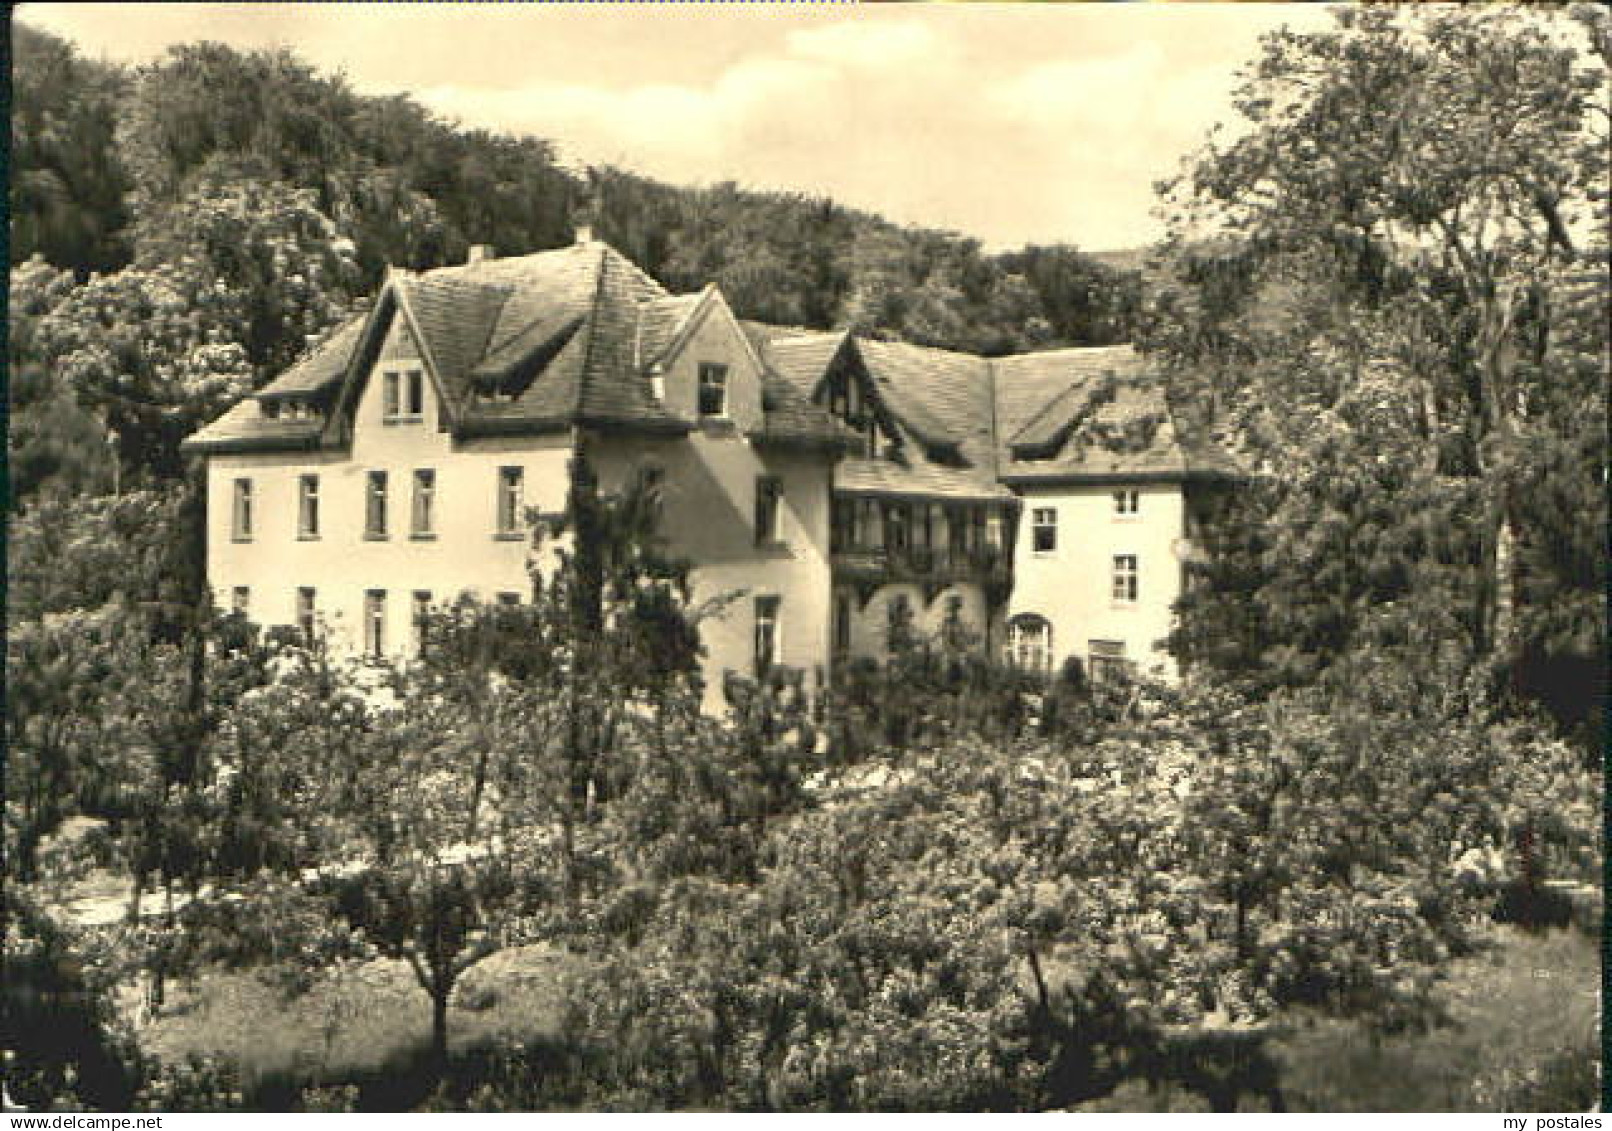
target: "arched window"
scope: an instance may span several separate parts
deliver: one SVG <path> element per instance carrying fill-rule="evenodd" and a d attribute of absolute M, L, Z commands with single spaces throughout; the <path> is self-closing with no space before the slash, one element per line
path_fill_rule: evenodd
<path fill-rule="evenodd" d="M 1045 618 L 1037 614 L 1025 613 L 1014 617 L 1008 624 L 1008 654 L 1009 662 L 1024 671 L 1043 673 L 1050 671 L 1052 659 L 1052 627 Z"/>

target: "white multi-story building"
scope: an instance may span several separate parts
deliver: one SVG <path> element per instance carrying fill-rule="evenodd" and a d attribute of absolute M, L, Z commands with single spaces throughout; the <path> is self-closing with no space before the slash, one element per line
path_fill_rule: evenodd
<path fill-rule="evenodd" d="M 672 550 L 692 562 L 695 602 L 724 597 L 723 612 L 702 624 L 709 707 L 720 706 L 724 675 L 793 666 L 819 681 L 845 657 L 882 655 L 894 604 L 903 603 L 919 631 L 960 615 L 982 642 L 1029 666 L 1056 668 L 1067 658 L 1153 665 L 1179 593 L 1189 505 L 1198 485 L 1227 478 L 1225 458 L 1181 442 L 1159 391 L 1128 347 L 1050 351 L 994 360 L 899 343 L 740 321 L 716 287 L 674 297 L 607 245 L 587 239 L 567 248 L 501 260 L 478 248 L 465 265 L 420 273 L 392 272 L 367 310 L 327 336 L 292 368 L 185 442 L 208 462 L 208 573 L 218 602 L 266 625 L 324 626 L 335 648 L 406 656 L 422 608 L 469 594 L 516 603 L 529 594 L 530 514 L 558 514 L 566 497 L 569 461 L 582 451 L 608 491 L 651 468 L 663 484 L 662 528 Z"/>

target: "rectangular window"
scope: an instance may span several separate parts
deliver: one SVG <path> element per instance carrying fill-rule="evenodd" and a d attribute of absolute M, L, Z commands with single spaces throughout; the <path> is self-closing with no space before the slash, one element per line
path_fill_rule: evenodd
<path fill-rule="evenodd" d="M 1113 577 L 1112 594 L 1114 602 L 1125 603 L 1135 603 L 1138 598 L 1138 558 L 1134 555 L 1114 555 L 1113 560 Z"/>
<path fill-rule="evenodd" d="M 382 470 L 369 471 L 367 482 L 366 504 L 365 537 L 371 539 L 385 539 L 387 535 L 387 472 Z"/>
<path fill-rule="evenodd" d="M 779 543 L 779 513 L 783 490 L 782 481 L 775 477 L 757 477 L 755 492 L 755 542 L 759 547 Z"/>
<path fill-rule="evenodd" d="M 969 539 L 970 528 L 969 508 L 963 507 L 946 507 L 946 524 L 948 551 L 954 562 L 962 563 L 970 552 Z"/>
<path fill-rule="evenodd" d="M 520 467 L 501 467 L 498 474 L 497 533 L 500 538 L 520 537 L 524 486 L 524 469 Z"/>
<path fill-rule="evenodd" d="M 300 477 L 298 531 L 299 537 L 305 539 L 316 539 L 320 536 L 319 509 L 319 477 L 315 475 L 304 475 Z"/>
<path fill-rule="evenodd" d="M 519 593 L 508 591 L 502 591 L 497 594 L 496 599 L 498 605 L 503 608 L 517 608 L 521 603 L 521 597 Z"/>
<path fill-rule="evenodd" d="M 416 654 L 423 650 L 429 621 L 432 596 L 430 591 L 417 590 L 412 593 L 411 623 L 414 635 L 414 645 Z"/>
<path fill-rule="evenodd" d="M 842 592 L 835 595 L 833 635 L 833 648 L 836 655 L 843 656 L 849 653 L 851 645 L 852 621 L 852 612 L 851 595 Z"/>
<path fill-rule="evenodd" d="M 382 378 L 383 384 L 383 418 L 387 421 L 395 420 L 400 414 L 400 374 L 394 371 L 383 372 Z"/>
<path fill-rule="evenodd" d="M 1130 667 L 1126 657 L 1125 645 L 1123 641 L 1102 640 L 1089 640 L 1088 645 L 1088 668 L 1093 681 L 1110 681 L 1123 678 L 1129 674 Z"/>
<path fill-rule="evenodd" d="M 1016 665 L 1020 670 L 1037 673 L 1046 673 L 1050 671 L 1052 660 L 1052 628 L 1050 622 L 1038 614 L 1020 614 L 1008 624 L 1008 650 L 1010 662 Z"/>
<path fill-rule="evenodd" d="M 703 418 L 720 418 L 727 416 L 727 366 L 715 363 L 701 363 L 698 372 L 698 413 Z"/>
<path fill-rule="evenodd" d="M 1139 514 L 1139 491 L 1132 489 L 1124 489 L 1113 492 L 1114 506 L 1114 513 L 1118 516 L 1133 516 Z"/>
<path fill-rule="evenodd" d="M 917 504 L 913 533 L 913 543 L 916 548 L 922 550 L 932 549 L 934 544 L 934 509 L 931 505 Z"/>
<path fill-rule="evenodd" d="M 433 469 L 416 469 L 413 476 L 413 487 L 411 536 L 417 538 L 429 538 L 435 535 L 434 521 L 435 513 L 435 474 Z"/>
<path fill-rule="evenodd" d="M 755 631 L 754 640 L 755 672 L 758 678 L 765 677 L 778 660 L 779 652 L 778 625 L 779 597 L 775 595 L 756 597 L 755 606 Z"/>
<path fill-rule="evenodd" d="M 1057 509 L 1048 507 L 1032 509 L 1032 548 L 1034 553 L 1049 553 L 1055 551 L 1057 546 Z"/>
<path fill-rule="evenodd" d="M 893 553 L 898 554 L 906 552 L 910 544 L 910 515 L 908 505 L 904 503 L 887 503 L 884 512 L 885 524 L 884 538 L 886 547 Z"/>
<path fill-rule="evenodd" d="M 386 590 L 368 590 L 365 595 L 364 616 L 364 646 L 366 655 L 378 658 L 385 653 Z"/>
<path fill-rule="evenodd" d="M 231 608 L 233 613 L 244 617 L 249 614 L 250 606 L 250 586 L 235 586 L 232 592 Z"/>
<path fill-rule="evenodd" d="M 837 553 L 846 551 L 857 545 L 856 530 L 856 503 L 852 500 L 836 498 L 831 501 L 831 552 Z"/>
<path fill-rule="evenodd" d="M 316 590 L 311 587 L 300 587 L 297 591 L 297 604 L 296 609 L 297 627 L 305 643 L 313 643 L 316 631 Z"/>
<path fill-rule="evenodd" d="M 885 549 L 885 526 L 882 516 L 881 505 L 877 500 L 863 500 L 864 530 L 865 546 L 875 550 Z"/>
<path fill-rule="evenodd" d="M 423 374 L 420 370 L 411 370 L 405 376 L 405 385 L 406 397 L 404 405 L 405 414 L 412 419 L 419 419 L 423 417 L 423 410 L 424 398 L 423 387 L 424 383 Z"/>
<path fill-rule="evenodd" d="M 253 481 L 247 477 L 234 480 L 233 497 L 232 538 L 236 541 L 251 541 L 253 537 Z"/>

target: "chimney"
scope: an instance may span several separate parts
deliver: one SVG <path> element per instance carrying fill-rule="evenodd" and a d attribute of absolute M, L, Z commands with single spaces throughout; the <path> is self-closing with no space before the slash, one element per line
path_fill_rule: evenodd
<path fill-rule="evenodd" d="M 599 216 L 599 186 L 597 178 L 591 169 L 584 168 L 572 181 L 572 194 L 570 202 L 575 244 L 587 244 L 594 240 L 594 228 Z"/>
<path fill-rule="evenodd" d="M 467 265 L 473 265 L 496 258 L 493 246 L 488 244 L 473 244 L 468 248 Z"/>

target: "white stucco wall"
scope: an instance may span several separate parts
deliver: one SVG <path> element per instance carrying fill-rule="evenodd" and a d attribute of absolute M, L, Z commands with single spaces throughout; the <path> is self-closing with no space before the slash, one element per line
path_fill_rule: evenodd
<path fill-rule="evenodd" d="M 692 579 L 696 607 L 728 597 L 736 598 L 701 624 L 707 711 L 723 709 L 723 673 L 729 669 L 748 676 L 754 671 L 755 597 L 779 596 L 779 663 L 805 669 L 809 684 L 829 662 L 830 566 L 828 556 L 831 459 L 823 455 L 757 450 L 738 427 L 699 428 L 686 439 L 655 440 L 633 435 L 603 435 L 590 439 L 587 449 L 603 490 L 620 490 L 644 463 L 654 462 L 664 471 L 663 531 L 673 552 L 695 563 Z M 742 418 L 749 403 L 759 407 L 759 376 L 732 320 L 716 312 L 703 323 L 668 369 L 668 401 L 677 387 L 689 387 L 701 361 L 728 364 L 730 403 Z M 757 547 L 754 528 L 755 485 L 762 476 L 779 477 L 784 490 L 778 518 L 779 546 Z"/>
<path fill-rule="evenodd" d="M 416 356 L 396 322 L 358 405 L 351 453 L 292 453 L 217 455 L 208 459 L 208 574 L 218 605 L 228 610 L 235 586 L 250 586 L 250 619 L 263 626 L 295 624 L 298 587 L 311 587 L 332 648 L 338 652 L 360 647 L 365 594 L 374 588 L 387 592 L 385 641 L 389 654 L 406 655 L 413 646 L 412 604 L 415 591 L 429 591 L 436 603 L 447 603 L 466 590 L 491 601 L 499 592 L 528 593 L 529 539 L 508 540 L 497 536 L 498 469 L 511 465 L 524 468 L 524 505 L 554 512 L 563 509 L 572 441 L 569 435 L 478 440 L 456 445 L 438 426 L 437 394 L 427 377 L 422 421 L 390 424 L 383 422 L 381 370 Z M 411 538 L 413 472 L 424 467 L 436 471 L 434 540 Z M 365 537 L 366 489 L 370 470 L 386 470 L 388 477 L 388 537 L 374 541 Z M 232 541 L 233 480 L 242 476 L 253 481 L 254 530 L 251 542 Z M 316 540 L 299 538 L 299 478 L 306 473 L 319 475 L 320 533 Z"/>
<path fill-rule="evenodd" d="M 698 374 L 701 363 L 712 362 L 728 366 L 727 416 L 741 432 L 759 427 L 763 419 L 762 394 L 754 359 L 731 312 L 719 296 L 713 296 L 695 322 L 693 331 L 675 355 L 664 361 L 664 407 L 681 418 L 692 421 L 697 417 Z"/>
<path fill-rule="evenodd" d="M 981 586 L 970 582 L 961 582 L 949 585 L 935 595 L 932 601 L 926 601 L 922 585 L 915 583 L 902 582 L 883 585 L 874 591 L 863 606 L 854 586 L 842 583 L 838 589 L 849 594 L 852 602 L 851 631 L 849 656 L 853 658 L 871 658 L 882 662 L 886 657 L 891 604 L 904 597 L 912 613 L 912 628 L 921 635 L 932 636 L 938 633 L 946 619 L 951 598 L 956 597 L 961 601 L 959 612 L 963 621 L 978 638 L 982 646 L 991 643 L 991 629 L 985 595 Z"/>
<path fill-rule="evenodd" d="M 1038 613 L 1052 624 L 1053 671 L 1071 654 L 1087 659 L 1090 640 L 1124 641 L 1126 656 L 1142 670 L 1172 675 L 1175 668 L 1160 644 L 1172 629 L 1172 608 L 1181 590 L 1181 564 L 1177 555 L 1184 530 L 1184 507 L 1180 486 L 1173 484 L 1091 486 L 1067 486 L 1026 489 L 1015 545 L 1014 586 L 1006 614 L 1009 619 L 1022 613 Z M 1138 566 L 1138 600 L 1132 605 L 1112 599 L 1114 555 L 1135 554 Z M 1034 510 L 1043 507 L 1057 508 L 1057 549 L 1045 554 L 1033 551 Z M 1139 491 L 1139 513 L 1133 516 L 1116 515 L 1112 493 L 1123 488 Z"/>

